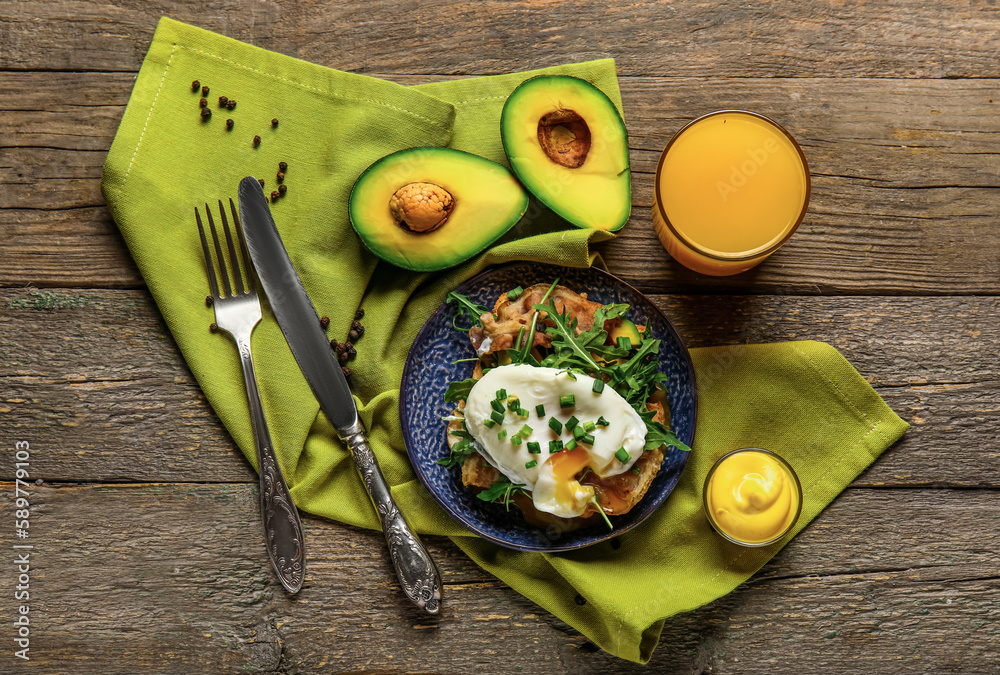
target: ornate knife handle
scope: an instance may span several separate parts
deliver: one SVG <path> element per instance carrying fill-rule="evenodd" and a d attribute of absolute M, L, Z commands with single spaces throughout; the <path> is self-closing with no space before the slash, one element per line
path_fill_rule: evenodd
<path fill-rule="evenodd" d="M 366 438 L 364 428 L 360 421 L 356 422 L 341 434 L 351 451 L 362 479 L 379 515 L 394 567 L 404 592 L 410 600 L 430 614 L 436 614 L 440 608 L 441 584 L 439 573 L 428 552 L 402 516 L 395 503 L 373 452 Z"/>
<path fill-rule="evenodd" d="M 303 531 L 299 516 L 275 456 L 255 378 L 248 339 L 244 346 L 237 338 L 243 368 L 259 468 L 260 490 L 260 502 L 266 546 L 270 560 L 284 588 L 290 593 L 295 594 L 300 590 L 304 580 L 305 556 Z"/>

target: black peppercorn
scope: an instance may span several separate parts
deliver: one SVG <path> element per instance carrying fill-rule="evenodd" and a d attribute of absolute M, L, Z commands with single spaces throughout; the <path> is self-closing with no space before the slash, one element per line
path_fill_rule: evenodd
<path fill-rule="evenodd" d="M 352 347 L 348 349 L 347 354 L 349 358 L 353 358 L 357 356 L 357 354 L 356 350 Z"/>
<path fill-rule="evenodd" d="M 283 182 L 285 175 L 283 172 L 279 171 L 276 175 L 277 180 L 279 183 Z"/>
<path fill-rule="evenodd" d="M 617 550 L 621 548 L 621 541 L 617 538 L 610 540 L 610 544 L 613 550 Z"/>
<path fill-rule="evenodd" d="M 279 194 L 283 196 L 287 191 L 287 186 L 283 184 L 278 186 L 278 190 Z"/>
<path fill-rule="evenodd" d="M 265 187 L 265 183 L 264 179 L 258 179 L 258 181 L 263 189 L 264 185 Z"/>
<path fill-rule="evenodd" d="M 577 594 L 574 600 L 576 604 L 581 606 L 587 603 L 586 599 L 582 596 L 583 595 L 578 594 Z"/>
<path fill-rule="evenodd" d="M 342 371 L 345 376 L 346 377 L 350 377 L 352 374 L 350 368 L 346 367 L 342 367 Z"/>
<path fill-rule="evenodd" d="M 363 308 L 359 308 L 356 312 L 355 317 L 356 320 L 359 320 L 363 318 L 365 313 Z"/>
<path fill-rule="evenodd" d="M 232 110 L 235 108 L 237 103 L 236 100 L 230 99 L 227 102 L 226 106 L 228 110 Z"/>
<path fill-rule="evenodd" d="M 228 102 L 228 98 L 225 96 L 220 96 L 218 100 L 218 103 L 219 107 L 224 107 L 226 106 Z"/>
<path fill-rule="evenodd" d="M 231 130 L 232 129 L 234 125 L 234 121 L 230 118 L 226 120 L 226 126 L 227 130 Z"/>
<path fill-rule="evenodd" d="M 204 85 L 201 90 L 203 96 L 207 96 L 208 95 L 210 90 L 208 86 Z"/>
<path fill-rule="evenodd" d="M 277 118 L 273 118 L 271 121 L 272 128 L 276 128 L 278 126 L 279 122 Z"/>
<path fill-rule="evenodd" d="M 340 352 L 338 355 L 338 359 L 340 363 L 344 364 L 345 363 L 349 360 L 349 356 L 347 352 Z"/>
<path fill-rule="evenodd" d="M 284 173 L 287 169 L 287 163 L 283 161 L 279 162 L 279 170 Z"/>
<path fill-rule="evenodd" d="M 322 328 L 325 329 L 329 326 L 330 322 L 330 320 L 328 316 L 324 316 L 320 318 L 320 323 Z"/>
<path fill-rule="evenodd" d="M 255 148 L 259 146 L 261 142 L 261 138 L 258 134 L 253 137 L 253 147 L 256 147 Z"/>
<path fill-rule="evenodd" d="M 197 92 L 199 89 L 201 85 L 199 80 L 194 80 L 191 85 L 192 92 Z"/>
<path fill-rule="evenodd" d="M 209 328 L 210 332 L 214 333 L 218 331 L 218 327 L 217 323 L 214 322 L 210 324 Z"/>
<path fill-rule="evenodd" d="M 199 106 L 204 109 L 207 105 L 207 99 L 203 97 L 199 100 Z"/>
<path fill-rule="evenodd" d="M 213 296 L 209 295 L 210 296 L 206 296 L 206 301 L 205 299 L 206 306 L 213 306 L 214 304 L 214 300 Z"/>
<path fill-rule="evenodd" d="M 274 202 L 278 200 L 280 196 L 278 192 L 276 191 L 272 191 L 270 197 L 271 197 L 271 201 Z"/>
<path fill-rule="evenodd" d="M 347 349 L 346 348 L 345 343 L 339 343 L 335 345 L 335 350 L 338 354 L 338 355 L 342 353 L 346 353 Z"/>
<path fill-rule="evenodd" d="M 356 330 L 353 329 L 349 331 L 348 335 L 348 339 L 352 341 L 355 341 L 359 339 L 360 335 Z"/>
<path fill-rule="evenodd" d="M 203 120 L 208 120 L 212 115 L 211 110 L 207 108 L 203 108 L 200 113 Z"/>
<path fill-rule="evenodd" d="M 349 351 L 354 349 L 354 345 L 349 341 L 346 342 L 342 344 L 345 350 Z"/>
<path fill-rule="evenodd" d="M 330 344 L 331 348 L 336 349 L 338 346 L 338 340 L 334 338 L 330 342 Z"/>

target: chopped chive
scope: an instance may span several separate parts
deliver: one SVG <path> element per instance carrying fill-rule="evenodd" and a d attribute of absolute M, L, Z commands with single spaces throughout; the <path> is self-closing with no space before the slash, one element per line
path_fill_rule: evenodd
<path fill-rule="evenodd" d="M 610 423 L 602 416 L 600 416 L 597 421 L 596 424 L 599 426 L 605 427 L 609 426 Z"/>
<path fill-rule="evenodd" d="M 485 425 L 487 429 L 491 429 L 495 427 L 497 423 L 491 417 L 490 419 L 486 419 L 483 423 Z"/>
<path fill-rule="evenodd" d="M 617 338 L 618 348 L 627 351 L 631 350 L 632 346 L 630 338 L 626 336 L 622 336 Z"/>
<path fill-rule="evenodd" d="M 506 389 L 498 389 L 496 393 L 496 398 L 501 401 L 505 401 L 507 398 L 507 394 Z"/>
<path fill-rule="evenodd" d="M 581 436 L 579 440 L 583 443 L 593 446 L 595 439 L 592 434 L 587 433 Z"/>
<path fill-rule="evenodd" d="M 565 424 L 566 428 L 571 430 L 579 424 L 579 420 L 575 416 L 571 416 Z"/>
<path fill-rule="evenodd" d="M 554 454 L 559 452 L 564 449 L 563 442 L 558 439 L 550 441 L 548 445 L 550 454 Z"/>
<path fill-rule="evenodd" d="M 492 421 L 493 421 L 497 424 L 502 424 L 504 420 L 504 415 L 502 412 L 492 411 L 490 416 Z"/>
<path fill-rule="evenodd" d="M 516 412 L 516 414 L 520 417 L 525 419 L 529 417 L 529 412 L 523 408 L 519 408 Z"/>
<path fill-rule="evenodd" d="M 577 447 L 577 443 L 576 439 L 571 439 L 570 441 L 566 443 L 564 447 L 568 451 L 572 451 Z"/>
<path fill-rule="evenodd" d="M 518 433 L 523 437 L 527 437 L 532 434 L 533 430 L 529 425 L 525 424 L 521 428 Z"/>
<path fill-rule="evenodd" d="M 541 450 L 540 443 L 535 441 L 530 441 L 526 443 L 529 454 L 540 454 Z"/>
<path fill-rule="evenodd" d="M 638 465 L 634 465 L 630 470 L 633 474 L 638 475 L 641 473 L 640 467 Z"/>
<path fill-rule="evenodd" d="M 575 425 L 572 429 L 573 437 L 578 440 L 583 437 L 586 433 L 581 425 Z"/>
<path fill-rule="evenodd" d="M 511 395 L 506 399 L 507 405 L 508 410 L 515 412 L 520 408 L 520 402 L 518 396 Z"/>
<path fill-rule="evenodd" d="M 585 431 L 588 433 L 592 432 L 596 429 L 596 425 L 594 421 L 586 421 L 583 426 Z"/>
<path fill-rule="evenodd" d="M 510 440 L 511 444 L 516 447 L 520 446 L 522 443 L 522 437 L 518 434 L 514 434 Z"/>
<path fill-rule="evenodd" d="M 562 432 L 563 426 L 561 422 L 555 417 L 550 417 L 549 419 L 548 426 L 554 431 L 558 434 Z"/>
<path fill-rule="evenodd" d="M 593 392 L 598 394 L 602 393 L 605 387 L 605 383 L 602 379 L 598 378 L 594 380 L 594 383 L 592 389 Z"/>
<path fill-rule="evenodd" d="M 560 396 L 559 403 L 560 401 L 560 407 L 564 409 L 569 408 L 575 407 L 575 395 L 571 394 Z"/>
<path fill-rule="evenodd" d="M 505 429 L 501 429 L 498 433 L 498 440 L 503 440 L 507 435 L 507 430 Z"/>
<path fill-rule="evenodd" d="M 544 417 L 545 413 L 544 407 L 543 404 L 539 404 L 534 407 L 536 408 L 535 409 L 536 413 L 539 418 Z"/>
<path fill-rule="evenodd" d="M 504 413 L 504 406 L 502 401 L 495 399 L 490 402 L 490 404 L 492 409 L 497 412 Z"/>
<path fill-rule="evenodd" d="M 528 469 L 535 467 L 538 464 L 537 460 L 533 459 L 525 463 L 525 468 Z"/>
<path fill-rule="evenodd" d="M 615 457 L 622 463 L 626 463 L 630 460 L 630 456 L 624 447 L 620 447 L 615 453 Z"/>
<path fill-rule="evenodd" d="M 525 290 L 520 286 L 518 286 L 508 291 L 507 294 L 508 299 L 512 301 L 517 299 Z"/>

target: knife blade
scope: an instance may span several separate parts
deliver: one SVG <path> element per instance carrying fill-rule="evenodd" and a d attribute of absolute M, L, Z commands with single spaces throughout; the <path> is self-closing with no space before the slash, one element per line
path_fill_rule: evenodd
<path fill-rule="evenodd" d="M 349 447 L 364 484 L 379 516 L 395 570 L 404 592 L 417 605 L 432 615 L 439 610 L 441 594 L 440 575 L 429 554 L 398 509 L 365 434 L 347 380 L 322 328 L 319 317 L 293 265 L 275 224 L 261 185 L 255 177 L 249 176 L 241 180 L 238 191 L 240 216 L 250 257 L 273 312 L 295 359 L 324 413 L 336 429 L 339 437 Z"/>

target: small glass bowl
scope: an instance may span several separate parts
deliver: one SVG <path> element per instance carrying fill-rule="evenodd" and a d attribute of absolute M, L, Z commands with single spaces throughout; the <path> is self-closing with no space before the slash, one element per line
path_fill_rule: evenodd
<path fill-rule="evenodd" d="M 781 540 L 793 529 L 801 514 L 803 499 L 803 494 L 801 484 L 796 473 L 790 464 L 779 455 L 772 451 L 760 448 L 749 447 L 735 450 L 729 452 L 716 461 L 706 476 L 703 488 L 703 506 L 707 519 L 714 530 L 721 536 L 729 541 L 742 546 L 751 547 L 761 547 L 769 545 Z M 747 452 L 763 453 L 773 459 L 786 471 L 796 495 L 797 501 L 795 515 L 784 529 L 768 540 L 762 541 L 747 541 L 741 540 L 729 534 L 716 522 L 709 504 L 709 485 L 717 469 L 731 456 Z"/>

